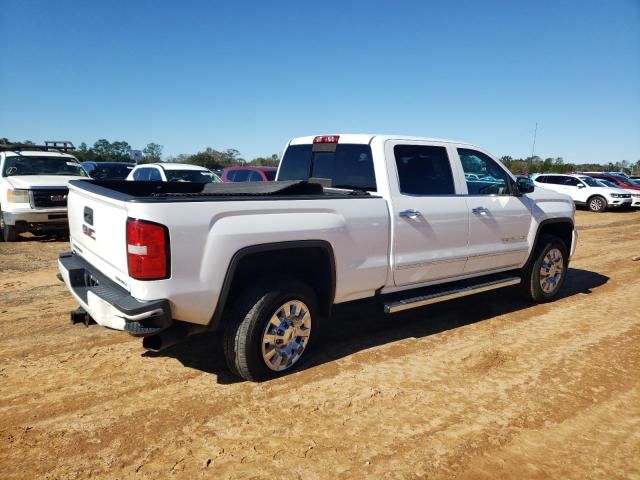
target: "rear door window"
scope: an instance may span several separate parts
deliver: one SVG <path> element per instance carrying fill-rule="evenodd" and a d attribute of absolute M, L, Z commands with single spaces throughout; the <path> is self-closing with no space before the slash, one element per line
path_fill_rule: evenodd
<path fill-rule="evenodd" d="M 152 181 L 162 181 L 162 178 L 159 170 L 155 168 L 151 168 L 153 169 L 148 169 L 150 170 L 149 175 L 149 180 Z"/>
<path fill-rule="evenodd" d="M 248 177 L 248 181 L 253 182 L 259 182 L 263 181 L 263 179 L 261 175 L 258 171 L 250 171 L 250 173 Z"/>
<path fill-rule="evenodd" d="M 289 146 L 284 155 L 278 176 L 278 180 L 307 180 L 312 177 L 331 180 L 331 187 L 360 189 L 370 191 L 376 191 L 376 182 L 370 145 L 358 144 L 335 144 L 335 151 L 314 151 L 311 144 Z"/>
<path fill-rule="evenodd" d="M 137 170 L 136 170 L 133 175 L 134 180 L 139 181 L 148 181 L 149 179 L 150 172 L 151 168 L 141 168 Z"/>
<path fill-rule="evenodd" d="M 251 173 L 253 173 L 249 170 L 236 170 L 232 181 L 235 182 L 243 182 L 248 181 L 249 175 Z"/>
<path fill-rule="evenodd" d="M 411 195 L 451 195 L 455 193 L 453 177 L 449 160 L 445 147 L 420 145 L 395 145 L 394 152 L 400 188 L 401 193 Z"/>
<path fill-rule="evenodd" d="M 546 179 L 547 177 L 546 183 L 553 184 L 561 185 L 565 183 L 564 182 L 563 177 L 559 176 L 547 176 Z"/>

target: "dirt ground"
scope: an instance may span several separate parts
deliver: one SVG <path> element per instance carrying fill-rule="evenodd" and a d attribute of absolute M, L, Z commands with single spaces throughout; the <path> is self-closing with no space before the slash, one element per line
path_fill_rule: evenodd
<path fill-rule="evenodd" d="M 36 237 L 0 247 L 0 478 L 330 478 L 416 479 L 421 478 L 565 478 L 640 479 L 640 262 L 630 258 L 640 254 L 640 212 L 593 213 L 579 211 L 580 243 L 560 299 L 551 304 L 533 305 L 524 301 L 516 287 L 430 307 L 388 318 L 357 305 L 339 315 L 325 330 L 324 340 L 307 369 L 263 385 L 237 381 L 225 369 L 218 336 L 200 336 L 161 355 L 144 354 L 139 340 L 98 326 L 70 325 L 67 313 L 77 305 L 55 276 L 57 254 L 67 248 L 66 242 Z"/>

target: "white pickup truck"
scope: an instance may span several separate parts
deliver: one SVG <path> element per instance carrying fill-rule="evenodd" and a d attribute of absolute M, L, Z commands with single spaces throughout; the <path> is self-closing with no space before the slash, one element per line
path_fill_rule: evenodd
<path fill-rule="evenodd" d="M 473 293 L 519 284 L 530 298 L 541 303 L 556 296 L 566 276 L 577 238 L 574 226 L 574 204 L 569 196 L 546 190 L 535 190 L 529 178 L 515 178 L 487 152 L 471 144 L 414 137 L 351 134 L 295 138 L 286 147 L 275 182 L 255 184 L 210 184 L 86 181 L 70 183 L 69 218 L 72 251 L 59 255 L 59 274 L 82 307 L 72 317 L 90 316 L 98 324 L 144 337 L 143 346 L 157 352 L 196 332 L 224 329 L 225 358 L 231 370 L 246 379 L 261 380 L 285 373 L 298 366 L 316 340 L 322 322 L 337 304 L 363 299 L 373 299 L 389 314 Z"/>
<path fill-rule="evenodd" d="M 69 180 L 87 178 L 88 176 L 76 158 L 67 153 L 74 149 L 70 141 L 45 141 L 45 145 L 13 144 L 7 142 L 3 139 L 0 143 L 0 240 L 11 242 L 17 240 L 18 233 L 46 229 L 67 229 L 67 197 Z"/>

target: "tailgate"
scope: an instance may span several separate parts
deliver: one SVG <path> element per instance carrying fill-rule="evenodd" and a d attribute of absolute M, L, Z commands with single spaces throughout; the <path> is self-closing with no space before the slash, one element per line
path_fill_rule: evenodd
<path fill-rule="evenodd" d="M 79 255 L 110 279 L 129 290 L 126 245 L 126 225 L 127 215 L 126 202 L 108 197 L 85 190 L 80 186 L 71 184 L 68 199 L 68 215 L 71 247 L 73 251 Z"/>

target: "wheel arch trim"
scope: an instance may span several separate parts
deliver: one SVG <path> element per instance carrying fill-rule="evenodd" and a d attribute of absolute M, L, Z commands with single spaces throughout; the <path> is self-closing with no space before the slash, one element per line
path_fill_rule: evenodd
<path fill-rule="evenodd" d="M 330 283 L 327 310 L 329 313 L 334 301 L 336 288 L 336 267 L 334 251 L 332 246 L 327 240 L 297 240 L 295 241 L 289 241 L 258 244 L 245 247 L 237 251 L 233 256 L 228 266 L 214 313 L 209 323 L 209 328 L 213 330 L 217 329 L 222 323 L 222 316 L 227 306 L 228 299 L 236 272 L 242 260 L 248 256 L 260 253 L 276 252 L 285 250 L 298 249 L 321 249 L 328 255 L 329 263 Z"/>

